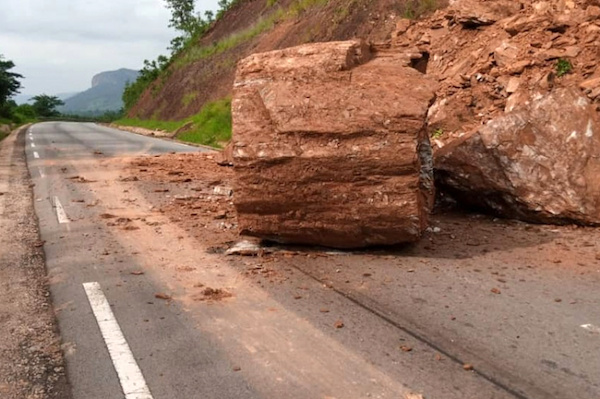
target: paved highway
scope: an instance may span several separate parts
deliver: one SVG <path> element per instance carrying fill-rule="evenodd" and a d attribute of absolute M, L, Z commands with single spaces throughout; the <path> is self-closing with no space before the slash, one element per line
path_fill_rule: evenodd
<path fill-rule="evenodd" d="M 564 248 L 571 242 L 568 230 L 557 240 L 550 229 L 531 242 L 522 241 L 494 248 L 494 233 L 502 229 L 491 224 L 467 246 L 448 245 L 427 256 L 407 250 L 327 256 L 314 260 L 305 256 L 283 260 L 279 266 L 284 283 L 264 287 L 244 280 L 243 271 L 257 259 L 228 260 L 211 252 L 151 205 L 123 173 L 123 157 L 199 150 L 192 147 L 88 124 L 52 122 L 35 125 L 27 133 L 27 154 L 53 298 L 58 317 L 70 381 L 75 399 L 132 398 L 300 398 L 419 398 L 478 398 L 600 398 L 600 272 L 594 253 L 600 234 L 590 230 L 586 246 L 576 241 L 572 251 Z M 203 282 L 199 285 L 235 287 L 236 299 L 226 303 L 206 304 L 182 288 L 181 270 L 195 270 L 186 278 Z M 544 254 L 560 240 L 558 259 L 538 259 L 531 248 Z M 344 327 L 332 328 L 332 315 L 344 321 Z M 490 243 L 490 250 L 480 251 L 483 241 Z M 571 264 L 569 256 L 579 260 Z"/>

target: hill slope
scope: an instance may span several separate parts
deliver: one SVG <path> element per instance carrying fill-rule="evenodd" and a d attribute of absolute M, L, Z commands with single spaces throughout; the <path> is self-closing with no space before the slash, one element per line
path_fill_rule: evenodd
<path fill-rule="evenodd" d="M 357 37 L 378 41 L 384 40 L 389 37 L 399 18 L 435 8 L 439 3 L 434 0 L 423 1 L 409 0 L 405 1 L 389 0 L 279 0 L 275 1 L 255 0 L 241 0 L 213 25 L 204 37 L 178 54 L 170 66 L 140 97 L 136 105 L 129 110 L 128 116 L 141 119 L 182 120 L 198 113 L 206 103 L 226 98 L 230 95 L 237 61 L 251 54 L 288 47 L 305 43 L 348 39 Z"/>
<path fill-rule="evenodd" d="M 65 105 L 59 109 L 62 113 L 84 115 L 99 115 L 109 111 L 118 111 L 123 107 L 122 94 L 126 83 L 134 81 L 138 75 L 138 71 L 127 69 L 121 69 L 114 71 L 103 72 L 94 76 L 92 80 L 92 87 L 85 91 L 75 95 L 65 100 Z"/>

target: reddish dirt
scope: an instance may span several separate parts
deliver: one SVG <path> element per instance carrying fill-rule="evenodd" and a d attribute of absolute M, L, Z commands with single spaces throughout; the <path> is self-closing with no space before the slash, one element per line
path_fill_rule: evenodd
<path fill-rule="evenodd" d="M 566 226 L 538 225 L 497 218 L 450 208 L 438 207 L 432 216 L 432 226 L 421 241 L 413 245 L 373 249 L 354 253 L 378 256 L 396 255 L 428 258 L 465 259 L 492 254 L 494 258 L 521 262 L 525 261 L 545 267 L 549 264 L 562 267 L 595 266 L 600 265 L 600 253 L 595 242 L 600 242 L 600 230 L 573 225 Z M 226 195 L 232 179 L 233 168 L 218 166 L 214 160 L 219 159 L 218 153 L 198 154 L 171 154 L 133 159 L 127 170 L 130 174 L 138 178 L 137 185 L 155 207 L 190 234 L 205 243 L 211 253 L 222 253 L 235 243 L 248 238 L 238 236 L 237 219 L 232 203 L 232 198 Z M 271 282 L 278 281 L 277 267 L 268 266 L 273 262 L 283 261 L 287 258 L 302 256 L 314 259 L 330 256 L 327 249 L 312 247 L 296 247 L 292 246 L 259 253 L 261 261 L 252 263 L 244 274 Z"/>
<path fill-rule="evenodd" d="M 326 6 L 317 6 L 305 11 L 296 18 L 285 19 L 273 28 L 222 53 L 198 60 L 183 67 L 172 66 L 167 77 L 145 93 L 137 104 L 128 114 L 133 117 L 148 118 L 155 117 L 165 120 L 179 120 L 197 113 L 206 102 L 221 99 L 231 94 L 236 65 L 238 61 L 253 53 L 279 49 L 306 43 L 361 38 L 378 42 L 389 38 L 397 21 L 404 13 L 409 1 L 379 0 L 330 0 Z M 237 5 L 222 18 L 194 48 L 209 46 L 230 35 L 250 27 L 259 19 L 266 18 L 278 8 L 286 9 L 297 0 L 279 0 L 275 6 L 267 8 L 265 0 L 246 0 Z M 185 95 L 195 94 L 195 98 L 186 105 L 182 102 Z"/>

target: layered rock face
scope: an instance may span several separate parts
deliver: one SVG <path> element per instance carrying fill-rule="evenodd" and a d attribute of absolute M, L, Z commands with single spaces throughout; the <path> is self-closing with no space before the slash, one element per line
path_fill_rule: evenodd
<path fill-rule="evenodd" d="M 360 41 L 313 44 L 250 56 L 239 64 L 234 87 L 233 112 L 233 154 L 235 173 L 234 198 L 240 230 L 244 234 L 286 243 L 314 244 L 342 248 L 395 244 L 417 240 L 426 226 L 433 195 L 431 150 L 425 126 L 426 112 L 434 99 L 435 83 L 414 69 L 401 66 L 407 62 L 389 54 L 380 56 Z"/>
<path fill-rule="evenodd" d="M 522 97 L 520 102 L 511 105 L 512 111 L 506 115 L 492 120 L 475 132 L 451 143 L 437 152 L 436 167 L 439 171 L 438 179 L 443 185 L 450 188 L 464 202 L 488 208 L 502 215 L 535 222 L 574 222 L 586 224 L 600 224 L 600 120 L 595 108 L 585 96 L 576 89 L 558 89 L 549 94 L 533 93 L 532 98 Z"/>

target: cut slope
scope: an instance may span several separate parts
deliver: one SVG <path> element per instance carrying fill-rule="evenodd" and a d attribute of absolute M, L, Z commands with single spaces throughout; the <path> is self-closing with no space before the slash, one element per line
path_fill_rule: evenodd
<path fill-rule="evenodd" d="M 377 41 L 388 39 L 399 18 L 436 7 L 437 1 L 351 0 L 279 0 L 270 6 L 265 0 L 243 0 L 227 12 L 209 31 L 202 39 L 179 54 L 166 72 L 143 93 L 138 102 L 129 112 L 129 116 L 144 119 L 181 120 L 197 113 L 205 103 L 228 97 L 231 93 L 236 64 L 241 59 L 253 53 L 279 49 L 305 43 L 348 39 L 357 37 Z"/>

